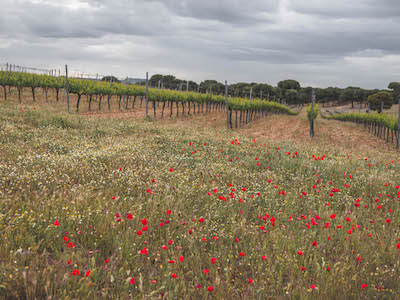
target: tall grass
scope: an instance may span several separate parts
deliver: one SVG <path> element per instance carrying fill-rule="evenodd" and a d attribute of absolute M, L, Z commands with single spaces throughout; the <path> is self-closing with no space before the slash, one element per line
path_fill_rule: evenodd
<path fill-rule="evenodd" d="M 286 143 L 276 144 L 239 135 L 232 136 L 232 132 L 190 128 L 176 129 L 141 120 L 133 122 L 54 113 L 43 108 L 17 109 L 0 104 L 0 225 L 0 296 L 11 298 L 207 298 L 311 298 L 369 298 L 399 297 L 399 181 L 399 159 L 382 153 L 381 157 L 363 157 L 356 153 L 343 153 L 326 147 L 314 148 Z"/>

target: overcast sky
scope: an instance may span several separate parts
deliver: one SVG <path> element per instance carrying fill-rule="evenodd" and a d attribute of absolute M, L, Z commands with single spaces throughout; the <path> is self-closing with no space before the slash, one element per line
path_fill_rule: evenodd
<path fill-rule="evenodd" d="M 365 88 L 386 88 L 390 81 L 400 81 L 400 0 L 185 0 L 0 0 L 0 64 L 7 62 L 38 67 L 59 68 L 66 64 L 73 70 L 143 78 L 147 70 L 150 76 L 157 73 L 170 74 L 182 79 L 189 79 L 199 82 L 206 79 L 232 82 L 264 82 L 275 85 L 278 81 L 289 78 L 298 80 L 302 86 L 338 87 L 357 86 Z"/>

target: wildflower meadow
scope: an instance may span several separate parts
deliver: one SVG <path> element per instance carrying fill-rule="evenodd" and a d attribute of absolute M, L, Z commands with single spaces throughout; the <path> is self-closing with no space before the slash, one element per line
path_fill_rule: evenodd
<path fill-rule="evenodd" d="M 124 120 L 56 112 L 45 106 L 15 106 L 2 102 L 0 108 L 0 297 L 7 299 L 220 299 L 246 298 L 250 299 L 305 298 L 399 298 L 400 219 L 399 215 L 400 195 L 399 155 L 393 152 L 357 153 L 324 145 L 272 141 L 221 128 L 187 126 L 180 128 L 144 119 Z"/>

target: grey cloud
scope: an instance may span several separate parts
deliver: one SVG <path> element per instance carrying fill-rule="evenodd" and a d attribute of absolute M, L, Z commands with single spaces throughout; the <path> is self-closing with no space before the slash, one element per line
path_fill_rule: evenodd
<path fill-rule="evenodd" d="M 361 0 L 356 3 L 345 0 L 338 0 L 330 4 L 326 1 L 278 0 L 269 1 L 263 0 L 246 1 L 240 0 L 113 0 L 71 0 L 67 2 L 59 0 L 30 1 L 26 0 L 0 0 L 0 42 L 7 41 L 0 46 L 0 59 L 22 63 L 35 64 L 39 67 L 66 63 L 86 71 L 119 75 L 140 76 L 147 71 L 167 73 L 200 81 L 211 78 L 232 81 L 266 81 L 272 83 L 291 77 L 308 84 L 323 86 L 338 85 L 342 86 L 353 85 L 383 88 L 400 73 L 396 63 L 400 63 L 400 42 L 397 37 L 400 27 L 399 10 L 400 2 L 393 0 Z"/>
<path fill-rule="evenodd" d="M 320 15 L 325 17 L 340 18 L 388 18 L 393 17 L 398 18 L 400 15 L 400 2 L 397 0 L 360 0 L 356 1 L 340 0 L 335 0 L 331 5 L 327 5 L 326 2 L 318 0 L 309 0 L 305 1 L 301 0 L 288 0 L 289 8 L 300 13 Z"/>
<path fill-rule="evenodd" d="M 205 0 L 201 1 L 195 0 L 150 0 L 150 1 L 162 3 L 172 12 L 178 15 L 197 19 L 212 20 L 218 21 L 231 24 L 254 24 L 260 22 L 273 22 L 273 14 L 276 13 L 279 7 L 279 0 L 268 0 L 270 1 L 260 0 L 245 1 L 239 0 Z"/>

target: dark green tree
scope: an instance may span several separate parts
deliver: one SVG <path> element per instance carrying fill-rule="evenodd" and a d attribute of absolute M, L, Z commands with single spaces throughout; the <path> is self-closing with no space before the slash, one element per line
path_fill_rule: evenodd
<path fill-rule="evenodd" d="M 393 103 L 393 96 L 391 92 L 387 91 L 381 91 L 379 92 L 369 96 L 368 98 L 368 102 L 370 106 L 370 109 L 378 111 L 378 113 L 382 113 L 381 109 L 382 105 L 383 102 L 383 107 L 384 109 L 388 109 L 392 107 Z"/>

